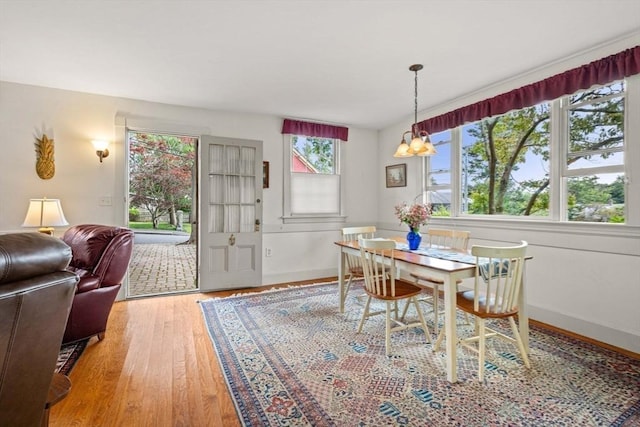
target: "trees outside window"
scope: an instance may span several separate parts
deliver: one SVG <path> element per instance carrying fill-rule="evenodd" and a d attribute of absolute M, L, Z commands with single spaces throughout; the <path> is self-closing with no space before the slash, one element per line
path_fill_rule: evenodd
<path fill-rule="evenodd" d="M 568 141 L 563 175 L 566 180 L 566 213 L 568 221 L 608 222 L 624 222 L 624 205 L 625 201 L 624 182 L 624 111 L 625 87 L 624 82 L 617 82 L 609 85 L 578 93 L 568 98 L 567 106 L 563 109 L 568 127 Z"/>
<path fill-rule="evenodd" d="M 501 215 L 550 218 L 555 217 L 570 221 L 607 222 L 624 222 L 625 185 L 624 166 L 624 110 L 625 86 L 623 82 L 615 82 L 608 85 L 592 88 L 573 95 L 465 125 L 453 130 L 436 134 L 434 140 L 444 134 L 438 156 L 451 157 L 451 149 L 447 150 L 447 133 L 452 131 L 451 143 L 460 144 L 461 157 L 458 161 L 460 173 L 460 210 L 462 214 L 479 215 Z M 426 184 L 431 196 L 432 203 L 438 204 L 438 196 L 445 199 L 448 189 L 446 180 L 448 169 L 436 165 L 439 160 L 430 158 Z M 552 206 L 550 194 L 553 180 L 558 180 L 557 190 L 561 192 L 562 206 Z M 553 165 L 559 162 L 561 174 L 554 174 Z M 448 212 L 443 202 L 441 209 L 445 216 Z M 557 131 L 552 130 L 552 124 L 558 127 Z"/>
<path fill-rule="evenodd" d="M 548 194 L 549 178 L 549 130 L 550 106 L 545 103 L 467 125 L 462 127 L 462 144 L 463 158 L 462 180 L 466 187 L 463 190 L 467 208 L 466 213 L 475 214 L 529 216 L 527 215 L 549 216 L 549 200 Z"/>
<path fill-rule="evenodd" d="M 169 216 L 169 224 L 177 226 L 176 211 L 181 210 L 187 213 L 192 212 L 193 194 L 193 174 L 196 158 L 196 137 L 167 135 L 137 132 L 129 132 L 128 136 L 130 148 L 129 152 L 130 176 L 130 206 L 149 213 L 154 229 L 158 228 L 160 217 Z"/>

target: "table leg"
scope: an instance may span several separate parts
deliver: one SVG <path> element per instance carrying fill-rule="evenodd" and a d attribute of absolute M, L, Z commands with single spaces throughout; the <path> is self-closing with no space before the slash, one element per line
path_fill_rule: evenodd
<path fill-rule="evenodd" d="M 520 293 L 519 295 L 518 308 L 518 325 L 519 331 L 523 344 L 526 354 L 528 355 L 530 354 L 529 345 L 529 331 L 528 312 L 526 300 L 526 288 L 525 284 L 526 280 L 526 262 L 525 262 Z"/>
<path fill-rule="evenodd" d="M 445 321 L 444 325 L 446 337 L 447 380 L 450 382 L 457 382 L 457 341 L 456 318 L 456 281 L 450 275 L 445 277 L 443 286 L 444 290 Z"/>
<path fill-rule="evenodd" d="M 339 260 L 338 283 L 339 297 L 339 309 L 340 313 L 344 313 L 345 298 L 344 291 L 345 285 L 344 281 L 346 260 L 346 255 L 343 249 L 341 249 L 339 255 L 340 259 Z"/>

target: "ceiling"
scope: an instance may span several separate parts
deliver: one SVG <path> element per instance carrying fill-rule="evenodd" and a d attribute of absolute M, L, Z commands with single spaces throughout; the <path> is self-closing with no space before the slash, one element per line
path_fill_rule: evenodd
<path fill-rule="evenodd" d="M 414 74 L 407 69 L 416 62 L 425 66 L 418 74 L 419 110 L 423 110 L 611 40 L 640 32 L 640 0 L 390 0 L 315 0 L 241 0 L 237 1 L 207 0 L 82 0 L 66 1 L 0 0 L 0 80 L 106 95 L 217 110 L 266 114 L 378 129 L 413 116 Z"/>

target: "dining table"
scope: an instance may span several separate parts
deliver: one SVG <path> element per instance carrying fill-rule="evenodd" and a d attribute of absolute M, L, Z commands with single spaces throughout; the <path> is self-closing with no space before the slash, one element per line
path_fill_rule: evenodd
<path fill-rule="evenodd" d="M 392 252 L 396 263 L 397 274 L 404 276 L 412 273 L 433 277 L 443 281 L 444 301 L 444 327 L 446 339 L 446 374 L 448 382 L 457 382 L 457 335 L 456 294 L 458 281 L 474 277 L 475 273 L 475 257 L 466 252 L 460 252 L 450 249 L 421 246 L 416 250 L 410 251 L 404 237 L 393 238 L 396 242 L 396 249 Z M 344 313 L 346 296 L 344 292 L 346 268 L 346 258 L 348 254 L 360 256 L 360 249 L 357 241 L 335 241 L 340 250 L 338 280 L 339 308 L 340 313 Z M 524 278 L 522 284 L 523 288 L 519 295 L 519 306 L 518 327 L 527 353 L 529 353 L 529 331 L 525 297 Z"/>

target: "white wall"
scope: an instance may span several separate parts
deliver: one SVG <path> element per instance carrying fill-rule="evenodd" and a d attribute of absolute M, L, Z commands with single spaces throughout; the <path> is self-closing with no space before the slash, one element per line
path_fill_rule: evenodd
<path fill-rule="evenodd" d="M 29 198 L 61 198 L 65 214 L 70 224 L 86 223 L 125 224 L 124 156 L 123 142 L 122 122 L 146 126 L 159 126 L 164 131 L 204 132 L 212 135 L 263 141 L 264 160 L 270 162 L 270 185 L 263 193 L 263 247 L 272 248 L 272 256 L 263 260 L 263 283 L 267 284 L 337 275 L 337 250 L 333 242 L 339 239 L 339 229 L 346 224 L 316 226 L 309 224 L 282 225 L 283 145 L 281 117 L 211 111 L 3 82 L 0 82 L 0 167 L 0 231 L 26 231 L 21 228 Z M 343 181 L 345 185 L 347 225 L 376 223 L 376 183 L 378 158 L 376 153 L 377 135 L 375 131 L 349 128 L 349 141 L 343 144 Z M 56 172 L 53 179 L 41 180 L 35 172 L 35 135 L 41 136 L 43 129 L 48 136 L 54 138 Z M 111 154 L 100 164 L 90 141 L 98 138 L 114 141 L 109 148 Z M 113 198 L 113 206 L 99 206 L 99 199 L 105 195 Z M 358 167 L 350 167 L 350 163 L 356 163 Z"/>
<path fill-rule="evenodd" d="M 508 245 L 523 240 L 528 241 L 533 260 L 528 263 L 526 287 L 529 314 L 531 318 L 619 347 L 640 353 L 640 267 L 640 110 L 640 90 L 627 94 L 627 111 L 629 118 L 625 130 L 627 144 L 625 156 L 629 181 L 626 202 L 631 211 L 626 225 L 600 224 L 568 224 L 497 219 L 435 218 L 429 222 L 434 227 L 465 229 L 471 231 L 472 244 Z M 392 157 L 402 132 L 408 129 L 412 119 L 408 117 L 405 121 L 379 131 L 379 168 L 396 163 L 408 163 L 408 182 L 406 188 L 384 188 L 384 177 L 379 177 L 378 226 L 386 236 L 406 232 L 406 227 L 399 226 L 392 207 L 402 201 L 412 201 L 421 191 L 421 158 L 396 159 Z M 419 114 L 419 121 L 496 95 L 640 44 L 640 35 L 636 35 L 592 50 L 485 89 Z M 634 76 L 635 81 L 640 81 L 640 76 Z"/>

